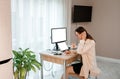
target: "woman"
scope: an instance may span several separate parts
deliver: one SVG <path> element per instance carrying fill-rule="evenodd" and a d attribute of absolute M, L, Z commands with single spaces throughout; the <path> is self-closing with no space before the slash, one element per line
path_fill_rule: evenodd
<path fill-rule="evenodd" d="M 100 70 L 97 66 L 96 61 L 95 42 L 91 35 L 82 27 L 78 27 L 75 31 L 75 33 L 79 40 L 79 44 L 78 45 L 77 50 L 76 52 L 81 55 L 82 59 L 82 64 L 80 63 L 76 63 L 71 65 L 66 68 L 66 79 L 68 79 L 68 76 L 70 73 L 77 74 L 82 78 L 79 79 L 87 79 L 89 74 L 93 76 L 97 76 L 100 72 Z M 68 51 L 64 52 L 67 54 L 71 53 L 73 52 Z"/>

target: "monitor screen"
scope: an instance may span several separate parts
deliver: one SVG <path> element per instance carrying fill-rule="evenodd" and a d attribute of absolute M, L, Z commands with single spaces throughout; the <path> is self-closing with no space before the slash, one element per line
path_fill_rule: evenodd
<path fill-rule="evenodd" d="M 55 44 L 55 50 L 59 50 L 58 46 L 58 42 L 59 43 L 67 41 L 67 28 L 65 27 L 61 28 L 52 28 L 51 31 L 51 43 L 54 44 Z"/>
<path fill-rule="evenodd" d="M 64 28 L 52 28 L 51 31 L 51 43 L 57 43 L 62 42 L 67 40 L 67 30 L 64 26 Z"/>

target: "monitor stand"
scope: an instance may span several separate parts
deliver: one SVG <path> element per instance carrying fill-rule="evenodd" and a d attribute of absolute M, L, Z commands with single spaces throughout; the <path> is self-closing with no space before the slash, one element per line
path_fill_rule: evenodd
<path fill-rule="evenodd" d="M 59 43 L 55 43 L 55 46 L 53 50 L 56 51 L 60 51 L 58 44 Z"/>

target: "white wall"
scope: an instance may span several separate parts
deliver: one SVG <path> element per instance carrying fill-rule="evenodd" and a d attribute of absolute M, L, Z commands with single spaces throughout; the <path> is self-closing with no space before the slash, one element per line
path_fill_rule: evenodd
<path fill-rule="evenodd" d="M 120 34 L 119 36 L 120 32 L 120 8 L 119 10 L 120 6 L 120 0 L 90 0 L 92 1 L 87 0 L 90 5 L 93 5 L 93 11 L 92 18 L 92 22 L 88 23 L 82 23 L 77 25 L 84 25 L 85 27 L 91 35 L 95 38 L 96 42 L 97 55 L 107 57 L 116 58 L 120 58 Z M 78 4 L 82 4 L 84 2 L 81 0 L 73 0 L 73 3 L 77 4 L 79 3 L 75 3 L 76 1 L 80 3 Z M 76 24 L 72 25 L 75 26 L 75 25 Z M 86 1 L 85 2 L 86 4 Z"/>
<path fill-rule="evenodd" d="M 89 28 L 88 26 L 88 28 L 94 36 L 96 40 L 97 44 L 97 51 L 98 55 L 103 56 L 115 58 L 120 58 L 120 34 L 119 36 L 120 32 L 120 0 L 93 0 L 93 20 L 90 26 Z"/>
<path fill-rule="evenodd" d="M 70 43 L 74 43 L 73 42 L 77 44 L 78 42 L 78 41 L 75 35 L 74 31 L 77 27 L 81 25 L 83 26 L 87 26 L 91 23 L 72 23 L 72 20 L 71 23 L 71 30 L 70 34 L 71 36 Z M 72 5 L 71 7 L 72 9 L 74 5 L 90 5 L 88 6 L 92 5 L 92 1 L 90 0 L 72 0 Z"/>
<path fill-rule="evenodd" d="M 12 44 L 11 39 L 11 14 L 10 9 L 11 5 L 9 4 L 11 4 L 10 0 L 0 0 L 0 61 L 7 59 L 12 57 L 12 52 L 11 51 L 12 49 L 11 42 Z M 12 65 L 12 61 L 9 62 L 5 64 L 0 65 L 0 79 L 13 79 L 13 72 Z"/>

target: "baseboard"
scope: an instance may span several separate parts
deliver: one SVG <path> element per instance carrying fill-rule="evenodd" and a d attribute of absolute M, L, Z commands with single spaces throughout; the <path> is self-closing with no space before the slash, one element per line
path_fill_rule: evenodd
<path fill-rule="evenodd" d="M 107 57 L 97 56 L 97 60 L 98 59 L 104 60 L 110 62 L 120 63 L 120 59 L 116 59 Z"/>

